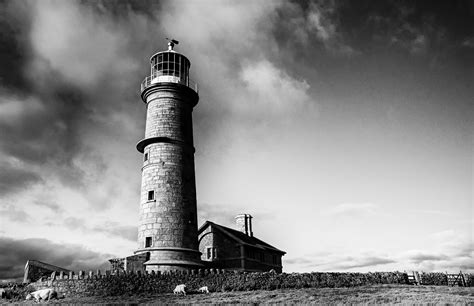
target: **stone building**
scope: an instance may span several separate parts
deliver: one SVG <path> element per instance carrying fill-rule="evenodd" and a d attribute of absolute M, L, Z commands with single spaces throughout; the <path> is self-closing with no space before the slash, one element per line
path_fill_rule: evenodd
<path fill-rule="evenodd" d="M 252 225 L 252 217 L 248 214 L 241 214 L 236 217 L 236 222 L 237 230 L 233 229 L 207 221 L 198 229 L 199 241 L 199 250 L 201 253 L 201 259 L 205 262 L 207 267 L 225 269 L 248 271 L 265 271 L 274 270 L 280 274 L 282 271 L 282 256 L 286 253 L 253 236 Z"/>
<path fill-rule="evenodd" d="M 141 83 L 141 97 L 146 106 L 146 119 L 145 136 L 136 146 L 138 151 L 143 154 L 143 159 L 138 236 L 138 248 L 134 253 L 140 257 L 128 257 L 133 265 L 120 258 L 110 260 L 116 269 L 139 269 L 141 260 L 143 269 L 147 271 L 162 271 L 196 269 L 207 267 L 224 268 L 252 271 L 282 270 L 281 257 L 285 253 L 254 237 L 251 231 L 251 215 L 242 215 L 236 219 L 242 231 L 233 230 L 208 221 L 199 230 L 199 241 L 198 235 L 195 176 L 192 112 L 199 99 L 197 87 L 189 78 L 190 61 L 183 55 L 174 51 L 175 40 L 169 40 L 168 50 L 156 53 L 150 59 L 150 75 Z"/>
<path fill-rule="evenodd" d="M 23 283 L 27 283 L 34 282 L 38 280 L 43 277 L 49 277 L 54 272 L 58 273 L 60 272 L 69 273 L 70 270 L 53 265 L 36 260 L 28 260 L 25 265 L 24 272 L 24 276 Z"/>
<path fill-rule="evenodd" d="M 183 270 L 203 267 L 198 249 L 195 175 L 192 112 L 199 99 L 197 89 L 189 79 L 190 61 L 183 55 L 173 50 L 177 41 L 171 40 L 168 45 L 168 50 L 156 53 L 150 59 L 150 75 L 141 83 L 141 98 L 147 106 L 145 136 L 137 145 L 137 150 L 143 154 L 142 176 L 138 236 L 138 249 L 135 254 L 147 253 L 147 260 L 144 264 L 147 271 Z"/>

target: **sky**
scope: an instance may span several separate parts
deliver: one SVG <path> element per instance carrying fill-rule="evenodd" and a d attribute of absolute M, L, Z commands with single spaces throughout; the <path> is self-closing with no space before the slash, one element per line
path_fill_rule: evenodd
<path fill-rule="evenodd" d="M 283 272 L 340 271 L 474 271 L 473 214 L 474 68 L 474 1 L 216 1 L 53 1 L 1 0 L 0 5 L 0 279 L 21 279 L 26 260 L 35 259 L 74 270 L 108 268 L 107 259 L 131 255 L 136 248 L 142 156 L 134 146 L 144 135 L 146 108 L 140 98 L 140 83 L 149 73 L 149 56 L 166 48 L 166 36 L 181 41 L 175 49 L 191 60 L 191 76 L 199 85 L 199 103 L 193 111 L 198 218 L 201 225 L 206 219 L 233 228 L 235 215 L 246 212 L 253 216 L 253 235 L 287 252 L 283 259 Z"/>

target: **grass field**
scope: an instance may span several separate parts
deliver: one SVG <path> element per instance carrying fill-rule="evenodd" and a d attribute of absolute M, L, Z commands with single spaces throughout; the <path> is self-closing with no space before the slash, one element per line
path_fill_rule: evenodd
<path fill-rule="evenodd" d="M 229 303 L 302 303 L 331 304 L 424 304 L 454 304 L 459 305 L 474 304 L 474 287 L 420 286 L 396 285 L 379 285 L 348 288 L 317 288 L 295 289 L 285 289 L 269 291 L 223 292 L 216 292 L 208 294 L 189 294 L 185 296 L 176 296 L 172 294 L 108 297 L 67 297 L 59 301 L 61 303 L 78 303 L 82 304 L 97 303 L 103 303 L 107 304 L 118 303 L 132 304 L 141 303 L 173 303 L 196 304 Z M 55 299 L 52 303 L 58 302 Z"/>

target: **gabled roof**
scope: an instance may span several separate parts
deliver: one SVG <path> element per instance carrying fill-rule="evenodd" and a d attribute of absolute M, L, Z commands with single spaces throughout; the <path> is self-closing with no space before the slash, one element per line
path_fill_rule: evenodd
<path fill-rule="evenodd" d="M 56 266 L 46 263 L 36 260 L 27 260 L 27 262 L 25 266 L 25 271 L 28 267 L 33 266 L 40 267 L 40 268 L 53 271 L 61 272 L 70 272 L 70 270 L 60 267 Z"/>
<path fill-rule="evenodd" d="M 214 223 L 210 221 L 206 221 L 198 230 L 198 235 L 200 235 L 207 227 L 211 226 L 227 236 L 233 240 L 240 244 L 251 246 L 257 248 L 268 250 L 279 253 L 283 255 L 287 252 L 282 251 L 267 243 L 255 237 L 251 237 L 240 231 L 233 229 Z"/>

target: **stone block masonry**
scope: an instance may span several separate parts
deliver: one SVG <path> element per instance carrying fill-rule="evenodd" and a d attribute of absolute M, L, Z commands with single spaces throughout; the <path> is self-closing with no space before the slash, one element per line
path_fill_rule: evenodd
<path fill-rule="evenodd" d="M 145 264 L 147 271 L 166 271 L 179 269 L 183 270 L 204 267 L 200 260 L 200 253 L 198 249 L 196 191 L 194 156 L 194 147 L 192 123 L 192 111 L 199 98 L 196 92 L 186 86 L 176 83 L 158 82 L 145 89 L 142 93 L 142 98 L 147 107 L 145 138 L 137 144 L 137 149 L 144 154 L 142 172 L 138 236 L 138 250 L 134 253 L 139 254 L 147 253 L 149 257 Z"/>

